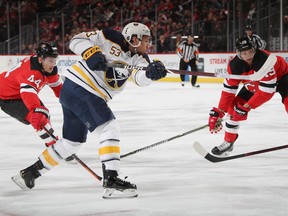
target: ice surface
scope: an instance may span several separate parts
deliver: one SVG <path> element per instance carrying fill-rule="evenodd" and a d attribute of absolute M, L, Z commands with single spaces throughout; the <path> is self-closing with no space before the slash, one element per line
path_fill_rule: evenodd
<path fill-rule="evenodd" d="M 121 168 L 121 176 L 128 176 L 128 180 L 137 184 L 139 197 L 132 199 L 105 200 L 101 198 L 102 192 L 101 183 L 89 173 L 80 165 L 63 164 L 55 168 L 36 181 L 36 187 L 29 191 L 21 191 L 11 180 L 11 176 L 35 162 L 37 158 L 44 149 L 44 145 L 31 126 L 22 125 L 0 110 L 1 139 L 0 164 L 0 215 L 43 216 L 49 215 L 58 216 L 82 216 L 87 215 L 112 216 L 186 216 L 197 215 L 225 216 L 238 215 L 288 215 L 288 186 L 287 149 L 215 164 L 207 161 L 195 152 L 192 146 L 194 141 L 198 141 L 208 150 L 222 142 L 223 136 L 223 131 L 215 135 L 211 135 L 207 128 L 135 154 L 122 159 Z M 157 82 L 145 88 L 140 88 L 129 82 L 125 90 L 108 103 L 117 117 L 121 130 L 121 150 L 123 154 L 169 138 L 201 126 L 207 124 L 209 110 L 217 105 L 221 90 L 221 84 L 208 84 L 202 83 L 199 89 L 193 88 L 187 83 L 185 87 L 181 87 L 180 83 L 169 83 Z M 250 112 L 248 121 L 241 123 L 240 135 L 235 146 L 233 154 L 237 154 L 287 144 L 287 116 L 279 95 L 275 95 L 272 100 L 256 110 Z M 98 156 L 98 137 L 93 134 L 89 134 L 88 140 L 78 153 L 79 157 L 98 174 L 102 175 L 101 167 Z M 62 118 L 61 106 L 49 88 L 44 88 L 40 95 L 41 99 L 50 110 L 52 123 L 57 134 L 61 136 Z"/>

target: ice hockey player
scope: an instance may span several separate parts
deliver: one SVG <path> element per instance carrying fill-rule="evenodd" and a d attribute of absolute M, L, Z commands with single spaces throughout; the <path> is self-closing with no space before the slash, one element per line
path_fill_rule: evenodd
<path fill-rule="evenodd" d="M 38 96 L 38 94 L 45 85 L 49 85 L 57 97 L 59 97 L 62 84 L 62 82 L 58 74 L 56 63 L 58 55 L 57 47 L 51 45 L 51 44 L 43 42 L 39 44 L 39 46 L 36 51 L 36 55 L 24 58 L 16 67 L 9 71 L 0 74 L 0 106 L 3 111 L 12 117 L 27 125 L 31 124 L 37 132 L 38 134 L 44 141 L 47 146 L 54 144 L 55 142 L 42 128 L 43 124 L 52 134 L 54 131 L 51 126 L 49 118 L 49 110 L 43 103 Z"/>
<path fill-rule="evenodd" d="M 120 167 L 120 130 L 114 115 L 107 103 L 112 98 L 123 90 L 129 77 L 139 86 L 146 86 L 157 80 L 166 76 L 166 71 L 164 65 L 159 61 L 154 61 L 150 62 L 146 53 L 149 47 L 150 31 L 147 26 L 137 22 L 133 22 L 126 25 L 123 29 L 122 34 L 114 30 L 107 28 L 100 31 L 84 32 L 74 36 L 71 40 L 69 47 L 76 54 L 82 56 L 82 59 L 68 69 L 65 75 L 66 77 L 60 95 L 60 102 L 62 105 L 64 118 L 62 139 L 46 149 L 40 156 L 38 161 L 30 167 L 20 171 L 20 175 L 12 177 L 15 183 L 19 185 L 22 189 L 30 189 L 34 187 L 35 179 L 63 161 L 63 159 L 77 152 L 81 146 L 86 140 L 88 131 L 98 134 L 100 143 L 99 150 L 99 154 L 103 169 L 103 185 L 104 189 L 103 198 L 112 198 L 117 195 L 120 197 L 136 197 L 138 194 L 136 185 L 120 178 L 118 174 Z M 131 70 L 116 68 L 107 68 L 107 63 L 112 63 L 125 64 L 148 67 L 149 71 L 137 70 Z"/>
<path fill-rule="evenodd" d="M 222 129 L 222 124 L 218 122 L 224 117 L 227 112 L 229 117 L 225 124 L 225 131 L 224 142 L 220 145 L 213 148 L 212 153 L 216 155 L 228 155 L 233 150 L 233 146 L 238 136 L 239 125 L 241 121 L 246 120 L 249 112 L 251 109 L 255 109 L 271 99 L 276 91 L 282 96 L 282 102 L 285 107 L 287 113 L 288 111 L 288 65 L 282 57 L 273 55 L 264 50 L 260 50 L 255 48 L 253 43 L 246 35 L 237 39 L 235 43 L 237 55 L 229 62 L 227 69 L 229 74 L 240 75 L 245 75 L 257 73 L 262 73 L 260 77 L 263 77 L 258 81 L 241 80 L 231 79 L 224 79 L 223 88 L 218 106 L 219 107 L 213 107 L 209 115 L 209 127 L 211 133 L 216 133 Z M 238 93 L 237 91 L 239 86 L 242 81 L 243 86 Z"/>

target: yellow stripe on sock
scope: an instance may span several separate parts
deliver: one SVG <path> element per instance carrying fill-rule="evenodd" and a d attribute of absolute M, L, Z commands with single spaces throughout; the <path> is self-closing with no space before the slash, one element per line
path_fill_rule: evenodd
<path fill-rule="evenodd" d="M 53 159 L 53 158 L 49 153 L 47 149 L 42 153 L 42 154 L 46 161 L 48 163 L 52 166 L 55 166 L 59 164 L 58 162 Z"/>
<path fill-rule="evenodd" d="M 114 153 L 119 153 L 120 155 L 120 147 L 118 146 L 105 146 L 107 147 L 103 147 L 99 149 L 99 155 L 109 154 Z"/>
<path fill-rule="evenodd" d="M 107 96 L 102 93 L 95 85 L 91 80 L 81 69 L 81 68 L 74 64 L 73 66 L 72 64 L 72 68 L 76 70 L 85 80 L 92 88 L 100 94 L 103 99 L 107 100 Z"/>

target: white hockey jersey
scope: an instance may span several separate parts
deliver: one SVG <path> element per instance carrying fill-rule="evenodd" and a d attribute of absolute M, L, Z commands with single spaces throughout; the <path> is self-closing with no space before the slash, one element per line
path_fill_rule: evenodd
<path fill-rule="evenodd" d="M 91 71 L 88 67 L 85 60 L 81 59 L 64 73 L 64 76 L 81 86 L 90 92 L 102 98 L 106 101 L 111 100 L 114 96 L 122 91 L 129 77 L 139 86 L 147 86 L 153 81 L 146 77 L 146 72 L 141 70 L 130 70 L 119 68 L 110 68 L 106 71 Z M 146 66 L 149 64 L 148 55 L 145 59 L 143 55 L 133 54 L 129 51 L 128 46 L 123 36 L 120 32 L 110 29 L 104 29 L 100 31 L 83 32 L 74 36 L 71 40 L 69 47 L 75 54 L 80 55 L 87 49 L 93 46 L 99 46 L 101 49 L 108 63 L 123 64 L 142 66 Z"/>

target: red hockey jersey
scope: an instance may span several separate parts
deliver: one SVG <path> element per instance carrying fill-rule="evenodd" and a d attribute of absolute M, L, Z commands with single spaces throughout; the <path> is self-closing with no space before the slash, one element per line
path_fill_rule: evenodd
<path fill-rule="evenodd" d="M 282 57 L 277 56 L 277 61 L 271 71 L 267 71 L 267 73 L 262 79 L 258 81 L 254 81 L 229 79 L 225 79 L 224 86 L 218 106 L 218 108 L 223 110 L 227 112 L 232 109 L 233 103 L 234 98 L 237 92 L 239 86 L 241 82 L 246 85 L 247 89 L 254 93 L 252 97 L 249 99 L 248 103 L 250 107 L 254 109 L 260 106 L 271 99 L 276 91 L 277 81 L 283 77 L 284 75 L 288 73 L 288 65 Z M 264 50 L 257 50 L 254 56 L 252 65 L 250 66 L 236 56 L 229 62 L 227 69 L 229 74 L 243 75 L 247 75 L 255 73 L 262 67 L 270 54 L 270 53 Z"/>
<path fill-rule="evenodd" d="M 62 83 L 57 71 L 57 67 L 54 67 L 52 73 L 43 72 L 42 67 L 39 63 L 36 56 L 32 56 L 26 58 L 21 61 L 17 67 L 9 71 L 0 74 L 0 99 L 4 100 L 17 99 L 22 99 L 28 109 L 30 110 L 35 107 L 41 106 L 41 103 L 38 94 L 43 87 L 48 84 L 54 92 L 57 98 L 59 96 L 62 85 Z"/>

